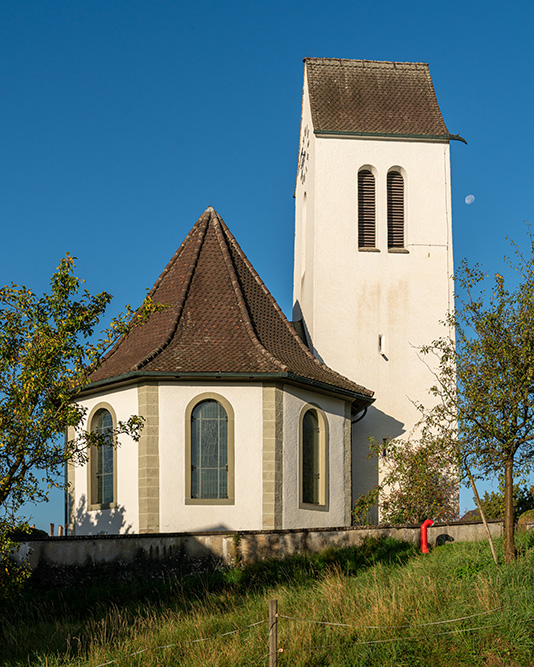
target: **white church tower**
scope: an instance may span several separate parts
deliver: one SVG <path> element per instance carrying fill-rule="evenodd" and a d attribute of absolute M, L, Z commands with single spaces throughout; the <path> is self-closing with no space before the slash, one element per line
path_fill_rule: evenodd
<path fill-rule="evenodd" d="M 327 365 L 375 391 L 376 400 L 363 420 L 353 424 L 352 497 L 368 490 L 379 478 L 375 467 L 367 458 L 369 436 L 379 441 L 409 434 L 420 417 L 412 401 L 429 402 L 428 390 L 434 378 L 419 357 L 417 348 L 447 333 L 440 323 L 453 305 L 453 271 L 449 141 L 460 137 L 450 135 L 443 120 L 426 64 L 307 58 L 305 62 L 299 159 L 295 193 L 296 215 L 294 294 L 294 321 L 301 319 L 311 349 Z"/>

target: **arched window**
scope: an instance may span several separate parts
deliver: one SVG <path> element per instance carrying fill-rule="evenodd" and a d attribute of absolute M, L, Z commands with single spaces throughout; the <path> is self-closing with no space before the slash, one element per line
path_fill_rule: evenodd
<path fill-rule="evenodd" d="M 190 493 L 191 499 L 228 499 L 229 493 L 228 419 L 227 411 L 218 401 L 211 399 L 199 402 L 191 412 L 191 422 L 190 460 L 191 464 Z"/>
<path fill-rule="evenodd" d="M 90 430 L 101 437 L 98 446 L 91 447 L 90 459 L 91 477 L 90 504 L 95 509 L 111 505 L 115 499 L 115 449 L 113 441 L 113 418 L 109 410 L 100 407 L 93 415 L 90 422 Z"/>
<path fill-rule="evenodd" d="M 328 454 L 326 421 L 323 414 L 315 408 L 309 408 L 304 413 L 301 423 L 301 506 L 307 506 L 324 507 L 327 502 L 327 491 L 328 471 L 327 458 Z"/>
<path fill-rule="evenodd" d="M 388 236 L 388 249 L 404 248 L 404 180 L 401 174 L 397 171 L 390 171 L 387 175 L 387 214 Z"/>
<path fill-rule="evenodd" d="M 358 173 L 358 248 L 374 248 L 376 244 L 375 199 L 375 178 L 371 171 L 367 169 L 361 169 Z"/>

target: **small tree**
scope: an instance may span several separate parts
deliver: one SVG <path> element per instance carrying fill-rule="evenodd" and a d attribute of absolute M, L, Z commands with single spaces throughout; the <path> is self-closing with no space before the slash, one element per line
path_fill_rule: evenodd
<path fill-rule="evenodd" d="M 513 493 L 515 470 L 523 473 L 533 463 L 534 445 L 534 238 L 529 234 L 530 246 L 528 256 L 523 255 L 515 245 L 517 264 L 510 263 L 519 278 L 519 285 L 513 290 L 506 289 L 504 277 L 496 273 L 489 295 L 482 289 L 488 277 L 476 265 L 473 269 L 464 261 L 456 278 L 460 293 L 455 314 L 449 320 L 456 333 L 456 343 L 449 338 L 440 339 L 422 351 L 437 354 L 439 361 L 436 384 L 431 391 L 439 399 L 437 405 L 426 414 L 426 424 L 457 449 L 463 469 L 471 479 L 475 493 L 474 476 L 488 477 L 497 475 L 501 478 L 504 490 L 505 561 L 509 562 L 515 558 Z"/>
<path fill-rule="evenodd" d="M 90 373 L 98 366 L 102 357 L 121 335 L 126 335 L 132 327 L 144 322 L 157 307 L 147 298 L 135 317 L 130 309 L 111 324 L 99 342 L 90 342 L 111 298 L 105 291 L 92 297 L 86 289 L 79 294 L 82 281 L 74 276 L 74 260 L 68 253 L 52 276 L 50 293 L 39 297 L 23 286 L 12 285 L 0 288 L 0 511 L 4 527 L 13 525 L 17 511 L 24 502 L 46 500 L 50 487 L 58 485 L 58 476 L 67 460 L 86 461 L 89 445 L 102 445 L 98 435 L 85 433 L 80 427 L 86 411 L 75 401 L 79 393 L 89 382 Z M 127 421 L 118 423 L 114 435 L 126 434 L 137 440 L 143 423 L 141 417 L 131 416 Z M 68 442 L 63 439 L 69 427 L 75 427 L 76 438 Z"/>
<path fill-rule="evenodd" d="M 389 442 L 381 464 L 385 473 L 382 484 L 381 515 L 383 520 L 394 524 L 409 523 L 420 523 L 426 519 L 448 521 L 458 517 L 458 488 L 455 457 L 446 444 L 428 434 L 424 434 L 420 440 L 394 440 Z"/>
<path fill-rule="evenodd" d="M 370 456 L 379 459 L 383 482 L 358 500 L 354 509 L 354 518 L 356 523 L 364 523 L 366 513 L 378 498 L 381 521 L 394 524 L 419 523 L 429 518 L 446 521 L 456 518 L 458 514 L 458 490 L 457 459 L 453 450 L 444 442 L 425 429 L 418 440 L 391 440 L 386 443 L 379 443 L 371 439 L 370 446 Z"/>
<path fill-rule="evenodd" d="M 503 519 L 505 506 L 504 493 L 503 487 L 497 491 L 485 492 L 481 500 L 482 509 L 488 519 Z M 519 484 L 514 484 L 513 491 L 514 522 L 517 522 L 518 517 L 526 511 L 534 509 L 534 498 L 533 487 L 520 486 Z"/>

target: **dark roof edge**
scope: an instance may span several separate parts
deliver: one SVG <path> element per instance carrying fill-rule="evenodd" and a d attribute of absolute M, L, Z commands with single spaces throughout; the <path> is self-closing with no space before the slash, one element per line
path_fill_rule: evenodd
<path fill-rule="evenodd" d="M 121 375 L 97 381 L 89 384 L 80 392 L 79 397 L 94 391 L 118 385 L 135 382 L 142 379 L 148 380 L 167 379 L 181 380 L 194 379 L 248 380 L 281 380 L 300 385 L 311 386 L 329 393 L 339 394 L 352 399 L 360 404 L 370 405 L 375 399 L 371 396 L 362 394 L 298 375 L 290 372 L 258 373 L 210 372 L 191 372 L 185 373 L 161 371 L 145 371 L 138 370 L 125 373 Z"/>
<path fill-rule="evenodd" d="M 263 291 L 280 318 L 305 355 L 315 363 L 320 368 L 327 371 L 341 380 L 356 384 L 344 376 L 330 368 L 325 364 L 314 356 L 298 335 L 294 328 L 285 315 L 277 302 L 255 269 L 237 241 L 222 219 L 217 215 L 219 223 L 224 230 L 227 240 L 232 244 L 258 285 Z M 253 330 L 253 333 L 261 350 L 280 366 L 282 372 L 286 371 L 291 373 L 287 365 L 281 361 L 270 352 L 265 347 L 259 340 Z M 340 388 L 339 392 L 346 393 L 357 396 L 366 395 Z M 327 383 L 323 383 L 319 380 L 309 380 L 314 383 L 318 387 L 324 384 L 325 387 L 334 386 Z M 295 377 L 302 378 L 303 382 L 308 382 L 307 377 L 294 374 Z M 242 294 L 241 287 L 237 294 Z M 231 259 L 233 270 L 236 270 Z"/>
<path fill-rule="evenodd" d="M 430 141 L 435 141 L 448 142 L 451 140 L 457 140 L 466 143 L 468 142 L 459 135 L 446 134 L 440 135 L 418 134 L 388 133 L 347 131 L 333 130 L 324 130 L 314 129 L 314 135 L 337 136 L 356 136 L 382 138 L 393 138 L 422 139 Z"/>
<path fill-rule="evenodd" d="M 195 272 L 200 251 L 204 241 L 207 227 L 209 220 L 205 217 L 208 211 L 213 211 L 212 207 L 208 207 L 204 213 L 199 218 L 167 265 L 150 292 L 151 297 L 155 293 L 157 289 L 162 283 L 165 276 L 186 246 L 186 242 L 192 237 L 197 228 L 201 230 L 201 234 L 194 249 L 193 257 L 187 271 L 181 293 L 180 297 L 177 303 L 177 311 L 163 341 L 149 354 L 143 359 L 135 365 L 135 369 L 139 369 L 148 363 L 161 353 L 169 344 L 175 333 L 182 314 L 187 295 Z"/>
<path fill-rule="evenodd" d="M 233 242 L 238 252 L 242 257 L 245 262 L 246 256 L 224 222 L 218 214 L 214 213 L 217 222 L 214 226 L 215 233 L 238 305 L 242 318 L 245 330 L 249 337 L 254 347 L 265 357 L 282 371 L 286 371 L 288 367 L 275 357 L 260 341 L 257 335 L 250 316 L 244 297 L 242 287 L 237 277 L 235 267 L 228 248 L 228 243 Z"/>
<path fill-rule="evenodd" d="M 390 65 L 422 66 L 429 69 L 429 63 L 420 61 L 394 61 L 380 60 L 358 59 L 353 59 L 329 57 L 304 57 L 303 62 L 305 63 L 309 61 L 323 61 L 338 62 L 357 63 L 360 65 L 373 64 L 381 65 L 385 64 Z"/>
<path fill-rule="evenodd" d="M 161 273 L 152 287 L 147 293 L 147 297 L 153 296 L 174 263 L 178 259 L 190 238 L 204 220 L 205 211 L 193 226 L 171 258 Z M 169 341 L 172 336 L 172 332 L 175 330 L 181 314 L 181 308 L 184 299 L 182 294 L 179 304 L 179 308 L 178 312 L 174 318 L 163 344 L 159 345 L 151 354 L 136 365 L 141 366 L 153 358 L 166 347 Z M 109 351 L 103 356 L 100 366 L 111 358 L 127 340 L 128 336 L 121 335 Z M 183 292 L 187 292 L 194 269 L 190 267 L 190 275 L 187 276 L 189 282 L 184 287 Z M 129 323 L 131 324 L 135 321 L 141 305 L 135 311 Z M 200 243 L 204 240 L 202 236 Z"/>

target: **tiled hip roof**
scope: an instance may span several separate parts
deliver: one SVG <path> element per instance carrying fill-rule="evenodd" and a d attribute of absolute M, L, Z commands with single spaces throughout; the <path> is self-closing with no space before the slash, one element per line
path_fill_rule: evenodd
<path fill-rule="evenodd" d="M 427 64 L 423 63 L 404 63 L 316 58 L 305 59 L 313 126 L 316 132 L 376 134 L 450 138 L 440 111 Z"/>

